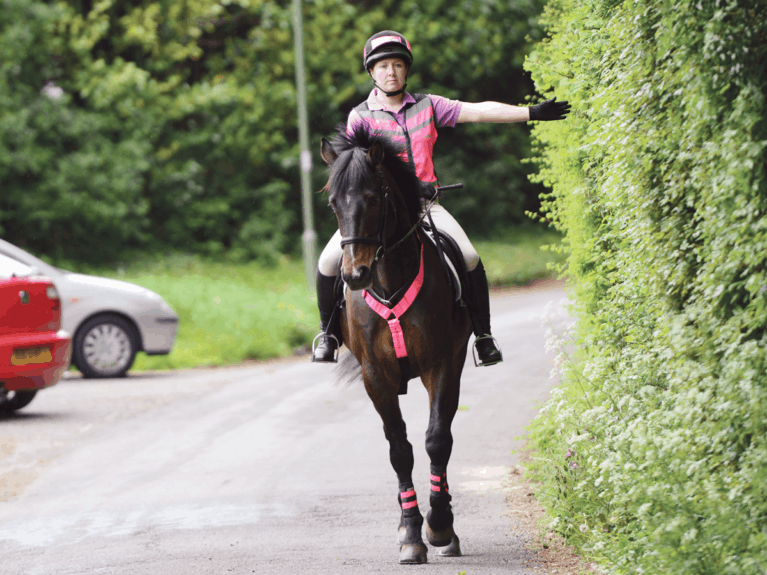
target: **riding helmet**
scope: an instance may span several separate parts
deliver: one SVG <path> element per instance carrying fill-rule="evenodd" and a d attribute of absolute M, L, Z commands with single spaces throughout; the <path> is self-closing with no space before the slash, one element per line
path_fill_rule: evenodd
<path fill-rule="evenodd" d="M 363 64 L 366 70 L 370 69 L 377 61 L 387 58 L 400 58 L 406 63 L 409 68 L 412 64 L 413 58 L 410 45 L 407 39 L 401 34 L 394 31 L 386 30 L 377 33 L 370 37 L 366 42 L 363 54 Z"/>

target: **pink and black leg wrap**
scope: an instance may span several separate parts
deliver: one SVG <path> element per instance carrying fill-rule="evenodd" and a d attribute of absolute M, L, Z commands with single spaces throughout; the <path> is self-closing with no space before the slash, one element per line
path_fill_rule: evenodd
<path fill-rule="evenodd" d="M 432 465 L 430 469 L 430 505 L 431 509 L 427 515 L 427 520 L 432 529 L 439 531 L 446 529 L 452 526 L 453 522 L 453 517 L 451 503 L 452 496 L 450 495 L 446 477 L 446 468 Z"/>
<path fill-rule="evenodd" d="M 446 478 L 446 469 L 433 466 L 431 466 L 430 480 L 431 498 L 440 498 L 445 497 L 450 500 L 449 490 Z"/>
<path fill-rule="evenodd" d="M 402 511 L 403 516 L 406 517 L 420 515 L 416 494 L 412 485 L 400 485 L 400 492 L 398 497 Z"/>

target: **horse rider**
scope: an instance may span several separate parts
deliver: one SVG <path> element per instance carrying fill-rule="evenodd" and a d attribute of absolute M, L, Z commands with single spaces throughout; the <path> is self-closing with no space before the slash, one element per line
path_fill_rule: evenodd
<path fill-rule="evenodd" d="M 435 95 L 411 94 L 405 92 L 407 76 L 413 61 L 410 43 L 401 33 L 387 30 L 376 33 L 367 40 L 363 53 L 363 64 L 373 82 L 374 87 L 365 101 L 350 112 L 347 122 L 347 132 L 351 133 L 361 125 L 374 135 L 384 135 L 404 145 L 407 152 L 407 160 L 415 165 L 416 174 L 431 196 L 438 183 L 433 164 L 432 153 L 438 127 L 453 127 L 457 124 L 468 122 L 510 123 L 534 120 L 541 121 L 564 119 L 570 109 L 568 102 L 552 99 L 531 107 L 520 107 L 496 102 L 468 103 Z M 491 333 L 490 322 L 489 287 L 484 267 L 476 250 L 459 224 L 442 205 L 436 203 L 430 208 L 435 226 L 452 237 L 461 249 L 468 274 L 471 303 L 469 307 L 475 336 L 475 348 L 481 367 L 502 362 L 502 355 Z M 334 362 L 339 344 L 334 334 L 338 327 L 329 324 L 336 304 L 335 287 L 336 275 L 342 256 L 340 229 L 333 235 L 320 256 L 316 281 L 322 333 L 319 344 L 314 350 L 313 362 Z"/>

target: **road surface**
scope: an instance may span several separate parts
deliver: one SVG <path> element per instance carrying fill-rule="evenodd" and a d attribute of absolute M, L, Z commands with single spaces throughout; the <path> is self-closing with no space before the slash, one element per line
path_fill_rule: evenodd
<path fill-rule="evenodd" d="M 396 536 L 399 514 L 396 477 L 390 465 L 381 423 L 361 385 L 341 386 L 335 382 L 335 366 L 312 364 L 307 357 L 233 367 L 131 375 L 118 380 L 84 380 L 75 375 L 40 393 L 26 409 L 0 420 L 0 573 L 9 575 L 255 573 L 278 575 L 300 573 L 393 573 L 426 569 L 431 574 L 534 574 L 525 564 L 534 552 L 526 548 L 533 534 L 519 534 L 505 500 L 508 469 L 516 463 L 517 440 L 552 386 L 552 355 L 544 353 L 545 328 L 538 317 L 548 302 L 561 302 L 565 296 L 559 284 L 539 287 L 493 294 L 493 328 L 506 361 L 490 368 L 475 368 L 470 358 L 462 380 L 461 407 L 452 426 L 455 443 L 448 473 L 463 558 L 440 558 L 430 546 L 427 566 L 399 566 Z M 423 442 L 428 416 L 426 393 L 417 379 L 401 402 L 416 457 L 414 480 L 423 514 L 428 508 L 429 468 Z"/>

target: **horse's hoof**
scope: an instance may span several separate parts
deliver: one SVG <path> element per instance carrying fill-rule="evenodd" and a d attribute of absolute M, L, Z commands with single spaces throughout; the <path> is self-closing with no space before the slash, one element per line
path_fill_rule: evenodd
<path fill-rule="evenodd" d="M 457 540 L 452 525 L 446 529 L 437 531 L 432 529 L 428 522 L 428 517 L 427 519 L 425 529 L 427 539 L 430 544 L 435 547 L 444 547 L 450 545 L 454 538 Z"/>
<path fill-rule="evenodd" d="M 437 555 L 441 557 L 460 557 L 462 554 L 460 548 L 460 543 L 458 537 L 454 534 L 450 542 L 447 546 L 439 548 L 437 551 Z"/>
<path fill-rule="evenodd" d="M 427 563 L 427 547 L 422 543 L 413 543 L 411 544 L 403 544 L 401 547 L 399 561 L 400 564 L 423 564 Z"/>

